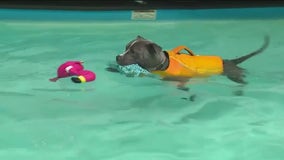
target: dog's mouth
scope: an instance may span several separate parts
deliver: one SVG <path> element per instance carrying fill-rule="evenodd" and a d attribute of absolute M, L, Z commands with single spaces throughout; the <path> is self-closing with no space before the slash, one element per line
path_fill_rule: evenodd
<path fill-rule="evenodd" d="M 130 59 L 125 57 L 126 56 L 121 55 L 117 55 L 116 57 L 116 61 L 119 65 L 124 66 L 134 64 L 134 61 Z"/>

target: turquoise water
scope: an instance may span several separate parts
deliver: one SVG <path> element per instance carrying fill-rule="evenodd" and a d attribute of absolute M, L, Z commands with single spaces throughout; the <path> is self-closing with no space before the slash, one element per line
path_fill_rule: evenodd
<path fill-rule="evenodd" d="M 251 19 L 241 20 L 236 19 L 224 20 L 214 20 L 148 21 L 43 21 L 39 20 L 35 21 L 4 20 L 0 21 L 0 50 L 1 56 L 0 101 L 0 159 L 7 160 L 29 159 L 66 160 L 76 159 L 89 160 L 143 160 L 147 159 L 160 160 L 237 160 L 241 159 L 254 160 L 284 160 L 284 131 L 283 126 L 284 102 L 283 98 L 284 92 L 284 46 L 283 31 L 284 19 L 258 20 Z M 217 76 L 204 80 L 194 80 L 189 84 L 190 92 L 186 92 L 176 89 L 175 84 L 161 81 L 155 78 L 127 77 L 121 74 L 104 71 L 108 63 L 115 61 L 115 55 L 122 53 L 126 43 L 138 35 L 150 39 L 161 45 L 165 50 L 173 48 L 179 45 L 186 45 L 198 54 L 214 54 L 230 59 L 253 51 L 261 46 L 264 35 L 270 35 L 271 43 L 268 49 L 262 54 L 240 65 L 248 70 L 247 80 L 249 84 L 245 87 L 243 96 L 234 96 L 233 92 L 238 89 L 238 85 L 221 76 Z M 57 66 L 67 60 L 85 60 L 85 67 L 96 72 L 98 78 L 94 82 L 82 84 L 74 84 L 68 79 L 63 79 L 54 84 L 47 79 L 55 76 Z M 198 95 L 193 103 L 187 99 L 192 93 Z"/>

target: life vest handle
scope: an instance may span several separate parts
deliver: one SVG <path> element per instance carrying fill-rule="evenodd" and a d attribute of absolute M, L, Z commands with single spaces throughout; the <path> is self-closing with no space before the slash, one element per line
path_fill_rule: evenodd
<path fill-rule="evenodd" d="M 180 51 L 185 50 L 192 56 L 196 56 L 195 55 L 192 50 L 191 51 L 188 47 L 184 46 L 179 46 L 171 50 L 173 53 L 180 54 Z"/>

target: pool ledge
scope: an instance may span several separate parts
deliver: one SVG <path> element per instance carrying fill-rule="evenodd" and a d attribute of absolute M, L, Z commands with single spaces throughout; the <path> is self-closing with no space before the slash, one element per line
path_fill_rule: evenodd
<path fill-rule="evenodd" d="M 196 19 L 200 20 L 205 19 L 284 19 L 284 7 L 266 7 L 264 8 L 242 8 L 220 9 L 169 9 L 162 9 L 156 10 L 156 15 L 154 20 L 183 20 Z M 22 9 L 0 9 L 0 20 L 30 20 L 53 21 L 82 21 L 107 20 L 105 21 L 114 20 L 131 20 L 132 10 L 118 10 L 90 11 L 56 10 L 44 10 Z"/>

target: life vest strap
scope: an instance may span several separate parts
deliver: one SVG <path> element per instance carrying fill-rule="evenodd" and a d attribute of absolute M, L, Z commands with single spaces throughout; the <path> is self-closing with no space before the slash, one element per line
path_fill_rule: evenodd
<path fill-rule="evenodd" d="M 195 56 L 195 55 L 192 50 L 191 51 L 188 47 L 184 46 L 179 46 L 171 50 L 173 53 L 178 54 L 180 53 L 180 51 L 184 50 L 188 52 L 191 56 Z"/>

